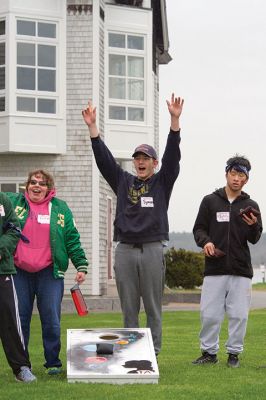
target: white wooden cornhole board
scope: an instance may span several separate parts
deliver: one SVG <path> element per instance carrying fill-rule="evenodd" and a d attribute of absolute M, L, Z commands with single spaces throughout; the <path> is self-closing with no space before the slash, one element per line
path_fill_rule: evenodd
<path fill-rule="evenodd" d="M 149 328 L 115 328 L 105 329 L 67 329 L 67 376 L 68 382 L 93 382 L 117 384 L 134 383 L 158 383 L 159 373 L 156 357 L 154 351 L 153 343 L 151 333 Z M 113 344 L 113 354 L 97 354 L 96 346 L 101 343 L 108 343 Z"/>

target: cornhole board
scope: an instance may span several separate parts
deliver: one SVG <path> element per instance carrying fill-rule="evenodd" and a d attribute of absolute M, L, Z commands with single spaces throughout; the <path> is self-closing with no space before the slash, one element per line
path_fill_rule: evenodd
<path fill-rule="evenodd" d="M 107 329 L 67 329 L 67 379 L 69 383 L 77 382 L 110 383 L 108 384 L 145 383 L 154 384 L 158 383 L 159 376 L 159 372 L 152 339 L 150 328 L 125 328 Z M 112 344 L 112 354 L 97 354 L 97 345 L 104 344 Z"/>

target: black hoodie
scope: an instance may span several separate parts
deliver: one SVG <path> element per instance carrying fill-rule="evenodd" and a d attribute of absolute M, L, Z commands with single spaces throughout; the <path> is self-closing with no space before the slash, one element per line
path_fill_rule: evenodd
<path fill-rule="evenodd" d="M 255 244 L 260 238 L 262 230 L 262 225 L 261 216 L 257 216 L 258 220 L 256 224 L 250 226 L 244 222 L 242 218 L 239 214 L 241 209 L 251 206 L 259 210 L 258 204 L 250 198 L 248 194 L 243 192 L 231 203 L 229 202 L 224 188 L 220 188 L 211 194 L 204 197 L 201 203 L 197 217 L 194 225 L 193 232 L 195 240 L 198 246 L 203 248 L 206 243 L 211 242 L 219 249 L 223 251 L 226 255 L 218 258 L 214 257 L 205 257 L 205 268 L 204 275 L 234 275 L 252 278 L 253 272 L 248 242 Z"/>
<path fill-rule="evenodd" d="M 129 243 L 143 243 L 170 239 L 167 231 L 169 231 L 167 211 L 172 190 L 175 181 L 179 173 L 179 164 L 181 156 L 179 147 L 180 141 L 180 136 L 179 132 L 170 131 L 165 149 L 160 170 L 145 181 L 140 180 L 135 176 L 122 169 L 116 161 L 107 147 L 102 140 L 98 137 L 91 139 L 93 151 L 98 168 L 117 196 L 116 216 L 114 223 L 114 241 L 119 241 Z"/>

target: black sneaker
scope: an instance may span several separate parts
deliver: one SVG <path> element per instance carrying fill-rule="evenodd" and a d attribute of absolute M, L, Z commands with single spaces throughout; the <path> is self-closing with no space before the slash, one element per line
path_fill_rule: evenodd
<path fill-rule="evenodd" d="M 229 367 L 236 368 L 240 367 L 240 363 L 238 358 L 238 354 L 235 354 L 229 353 L 227 362 L 227 366 Z"/>
<path fill-rule="evenodd" d="M 215 354 L 209 354 L 208 352 L 204 352 L 203 351 L 202 355 L 191 363 L 195 365 L 212 364 L 216 364 L 218 361 L 217 355 Z"/>

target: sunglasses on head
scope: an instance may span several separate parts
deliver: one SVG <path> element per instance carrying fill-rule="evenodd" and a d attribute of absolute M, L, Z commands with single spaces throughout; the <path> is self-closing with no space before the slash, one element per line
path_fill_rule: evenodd
<path fill-rule="evenodd" d="M 43 181 L 40 181 L 34 180 L 33 179 L 29 181 L 29 184 L 32 185 L 38 185 L 42 187 L 43 187 L 47 186 L 47 182 Z"/>

